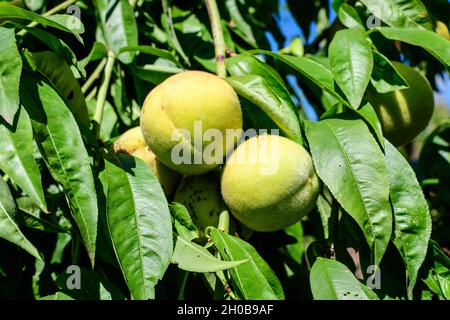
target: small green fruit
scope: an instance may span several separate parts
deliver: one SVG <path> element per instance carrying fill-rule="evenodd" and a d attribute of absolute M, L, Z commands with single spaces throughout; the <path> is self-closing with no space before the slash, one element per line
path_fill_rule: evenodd
<path fill-rule="evenodd" d="M 218 226 L 220 213 L 225 209 L 225 205 L 221 196 L 220 189 L 220 179 L 219 172 L 214 171 L 204 175 L 188 176 L 183 179 L 176 192 L 174 199 L 174 201 L 183 204 L 188 210 L 194 223 L 200 230 L 204 230 L 207 226 Z"/>
<path fill-rule="evenodd" d="M 381 124 L 384 136 L 394 145 L 399 146 L 408 143 L 418 135 L 428 124 L 431 119 L 434 109 L 434 99 L 432 89 L 426 78 L 413 68 L 398 62 L 392 62 L 395 68 L 407 82 L 410 88 L 408 88 L 383 94 L 377 94 L 369 93 L 367 98 L 374 108 L 377 114 Z"/>
<path fill-rule="evenodd" d="M 135 127 L 125 132 L 114 144 L 113 148 L 115 153 L 126 153 L 142 160 L 151 168 L 158 179 L 167 198 L 172 196 L 181 177 L 181 175 L 167 167 L 159 161 L 151 150 L 146 144 L 141 133 L 140 127 Z"/>
<path fill-rule="evenodd" d="M 234 216 L 244 225 L 256 231 L 267 232 L 281 230 L 298 221 L 310 211 L 314 206 L 320 190 L 320 182 L 314 170 L 312 159 L 307 151 L 300 145 L 286 138 L 273 135 L 262 135 L 250 139 L 241 144 L 233 153 L 226 164 L 222 176 L 221 189 L 224 200 Z"/>
<path fill-rule="evenodd" d="M 242 132 L 230 139 L 226 139 L 226 129 L 242 129 L 242 114 L 238 97 L 231 86 L 224 80 L 212 74 L 199 71 L 186 71 L 170 77 L 152 90 L 145 100 L 141 113 L 141 128 L 146 142 L 161 161 L 170 168 L 186 175 L 202 174 L 212 170 L 220 164 L 217 159 L 221 160 L 227 153 L 233 149 Z M 206 147 L 212 142 L 202 135 L 209 129 L 213 129 L 223 137 L 223 143 L 216 153 L 212 152 L 210 157 L 205 160 L 203 156 L 206 152 Z M 173 158 L 185 151 L 188 161 Z M 187 132 L 190 137 L 185 137 Z M 184 150 L 179 152 L 174 150 Z"/>

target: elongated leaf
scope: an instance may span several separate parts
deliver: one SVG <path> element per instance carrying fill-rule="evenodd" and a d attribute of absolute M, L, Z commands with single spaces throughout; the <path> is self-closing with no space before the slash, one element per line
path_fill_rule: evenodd
<path fill-rule="evenodd" d="M 51 20 L 69 29 L 74 33 L 79 34 L 83 34 L 85 31 L 84 26 L 80 19 L 77 18 L 76 15 L 62 14 L 52 14 L 54 15 L 47 16 L 47 19 Z"/>
<path fill-rule="evenodd" d="M 246 242 L 236 237 L 224 233 L 215 228 L 212 228 L 210 234 L 214 244 L 223 258 L 229 261 L 237 261 L 247 259 L 250 261 L 229 270 L 234 282 L 243 298 L 249 300 L 259 300 L 263 299 L 270 300 L 280 300 L 284 299 L 284 292 L 278 279 L 267 263 L 266 263 L 252 246 Z"/>
<path fill-rule="evenodd" d="M 339 7 L 338 11 L 338 15 L 339 19 L 342 23 L 344 25 L 348 28 L 358 28 L 362 30 L 365 30 L 364 24 L 361 20 L 361 18 L 358 13 L 357 9 L 350 5 L 345 3 L 342 3 Z"/>
<path fill-rule="evenodd" d="M 374 63 L 374 67 L 372 72 L 371 83 L 374 87 L 379 93 L 385 93 L 397 90 L 408 88 L 408 85 L 404 78 L 400 75 L 392 64 L 387 57 L 376 51 L 373 51 Z"/>
<path fill-rule="evenodd" d="M 327 67 L 320 63 L 312 59 L 305 57 L 301 57 L 278 54 L 270 51 L 262 50 L 252 50 L 248 53 L 264 54 L 273 57 L 289 66 L 307 78 L 322 89 L 329 93 L 343 103 L 349 106 L 349 103 L 339 95 L 336 91 L 333 74 Z"/>
<path fill-rule="evenodd" d="M 282 99 L 278 94 L 275 88 L 271 87 L 262 76 L 256 75 L 247 75 L 245 76 L 233 76 L 226 79 L 238 94 L 257 106 L 269 116 L 280 128 L 286 136 L 295 141 L 301 142 L 302 140 L 299 121 L 295 113 L 289 106 L 289 102 Z"/>
<path fill-rule="evenodd" d="M 226 60 L 226 65 L 228 70 L 232 76 L 237 76 L 256 75 L 262 77 L 265 86 L 270 89 L 273 95 L 275 96 L 274 103 L 278 105 L 278 110 L 276 106 L 272 106 L 273 112 L 268 113 L 268 115 L 274 113 L 278 115 L 270 118 L 293 140 L 302 143 L 302 136 L 296 108 L 292 100 L 288 90 L 281 77 L 272 67 L 260 61 L 251 55 L 239 55 Z"/>
<path fill-rule="evenodd" d="M 33 133 L 29 117 L 25 110 L 21 108 L 15 129 L 7 128 L 0 119 L 0 169 L 6 173 L 19 186 L 28 194 L 43 211 L 47 211 L 45 199 L 41 181 L 41 176 L 36 162 L 32 154 L 33 138 Z"/>
<path fill-rule="evenodd" d="M 405 28 L 410 27 L 432 29 L 433 25 L 431 18 L 424 4 L 419 0 L 391 0 L 387 1 L 371 0 L 361 0 L 362 3 L 367 6 L 368 10 L 387 24 L 394 27 L 400 27 Z"/>
<path fill-rule="evenodd" d="M 138 46 L 138 33 L 137 26 L 133 11 L 128 0 L 109 1 L 107 0 L 95 0 L 96 7 L 100 20 L 100 27 L 105 44 L 115 53 L 119 54 L 120 49 L 130 46 Z M 126 64 L 130 63 L 136 54 L 132 50 L 118 55 L 119 59 Z"/>
<path fill-rule="evenodd" d="M 173 202 L 169 207 L 172 216 L 175 229 L 179 236 L 188 241 L 192 240 L 199 237 L 198 229 L 194 224 L 187 208 L 183 204 Z"/>
<path fill-rule="evenodd" d="M 408 43 L 412 45 L 419 46 L 426 50 L 439 60 L 446 66 L 450 66 L 450 45 L 448 40 L 440 36 L 434 32 L 427 30 L 423 30 L 411 28 L 397 28 L 382 27 L 375 29 L 381 32 L 383 36 L 389 39 L 402 41 Z"/>
<path fill-rule="evenodd" d="M 256 40 L 250 25 L 246 21 L 240 12 L 237 4 L 235 0 L 226 0 L 225 5 L 230 15 L 230 16 L 234 23 L 231 29 L 236 32 L 242 39 L 254 47 L 258 47 L 257 46 Z"/>
<path fill-rule="evenodd" d="M 177 264 L 179 268 L 186 271 L 203 273 L 220 271 L 232 268 L 247 262 L 249 260 L 231 261 L 224 261 L 215 257 L 205 248 L 179 236 L 176 243 L 172 259 L 172 263 Z"/>
<path fill-rule="evenodd" d="M 70 209 L 79 230 L 92 264 L 94 264 L 96 243 L 98 214 L 97 200 L 91 164 L 78 127 L 72 114 L 59 95 L 43 77 L 34 74 L 28 73 L 22 75 L 21 88 L 21 97 L 23 106 L 30 116 L 35 135 L 35 139 L 50 171 L 55 180 L 61 184 L 69 204 Z"/>
<path fill-rule="evenodd" d="M 172 9 L 169 4 L 169 0 L 162 0 L 162 6 L 163 10 L 162 21 L 163 27 L 167 36 L 168 42 L 171 47 L 181 56 L 186 64 L 190 65 L 189 58 L 184 51 L 179 41 L 175 30 L 174 23 L 172 17 Z"/>
<path fill-rule="evenodd" d="M 287 234 L 295 239 L 296 239 L 296 243 L 290 244 L 286 246 L 287 250 L 293 259 L 295 261 L 300 264 L 302 263 L 302 258 L 305 251 L 304 240 L 304 234 L 303 227 L 300 221 L 286 228 L 285 229 L 286 234 Z"/>
<path fill-rule="evenodd" d="M 416 282 L 418 271 L 426 256 L 429 241 L 431 232 L 431 218 L 426 200 L 413 170 L 398 150 L 387 141 L 385 141 L 386 151 L 386 166 L 389 177 L 391 192 L 391 199 L 394 212 L 394 243 L 401 255 L 407 268 L 409 280 L 409 286 L 408 284 L 410 298 L 412 298 L 412 290 Z"/>
<path fill-rule="evenodd" d="M 372 131 L 378 142 L 384 151 L 384 137 L 383 137 L 381 124 L 377 115 L 374 109 L 370 103 L 367 103 L 358 110 L 357 111 L 359 115 L 363 118 L 368 126 Z"/>
<path fill-rule="evenodd" d="M 32 53 L 32 56 L 38 71 L 50 81 L 56 90 L 64 100 L 64 101 L 71 111 L 78 122 L 87 127 L 89 126 L 89 118 L 84 95 L 83 94 L 80 86 L 73 74 L 70 67 L 63 58 L 60 57 L 56 54 L 50 51 L 45 51 L 43 52 L 38 52 Z"/>
<path fill-rule="evenodd" d="M 26 28 L 27 32 L 32 35 L 38 39 L 51 49 L 57 55 L 65 60 L 67 64 L 75 66 L 82 76 L 84 77 L 86 76 L 86 72 L 83 65 L 78 61 L 74 53 L 67 44 L 57 37 L 50 33 L 40 29 L 30 28 Z"/>
<path fill-rule="evenodd" d="M 373 57 L 370 44 L 361 30 L 357 29 L 345 29 L 337 32 L 332 41 L 329 47 L 329 55 L 330 67 L 337 83 L 348 99 L 353 108 L 358 109 L 368 84 L 370 80 L 373 67 Z"/>
<path fill-rule="evenodd" d="M 427 274 L 425 279 L 421 279 L 429 288 L 432 291 L 438 295 L 447 299 L 450 299 L 450 258 L 446 255 L 435 241 L 430 240 L 426 259 Z"/>
<path fill-rule="evenodd" d="M 7 185 L 0 176 L 0 238 L 6 239 L 8 241 L 15 244 L 25 250 L 32 255 L 38 259 L 42 260 L 41 256 L 36 248 L 24 235 L 19 228 L 17 224 L 14 219 L 16 212 L 16 207 L 13 199 L 9 189 Z"/>
<path fill-rule="evenodd" d="M 107 183 L 107 221 L 117 258 L 130 291 L 134 299 L 153 299 L 155 295 L 154 288 L 158 280 L 160 280 L 169 264 L 172 253 L 172 231 L 170 214 L 167 202 L 160 184 L 150 168 L 143 161 L 121 153 L 118 157 L 111 155 L 105 160 Z"/>
<path fill-rule="evenodd" d="M 319 194 L 319 195 L 316 202 L 317 208 L 319 212 L 324 233 L 324 238 L 327 239 L 329 238 L 329 222 L 331 215 L 332 208 L 326 197 L 322 194 Z"/>
<path fill-rule="evenodd" d="M 138 52 L 147 54 L 163 58 L 168 60 L 172 62 L 181 67 L 182 67 L 178 61 L 176 59 L 169 51 L 149 46 L 127 46 L 129 47 L 124 47 L 119 50 L 119 55 L 120 53 L 129 52 Z"/>
<path fill-rule="evenodd" d="M 315 123 L 307 122 L 305 128 L 316 170 L 319 176 L 344 209 L 353 217 L 363 231 L 367 242 L 372 249 L 375 257 L 375 263 L 379 264 L 389 242 L 392 231 L 392 214 L 389 202 L 389 184 L 382 151 L 367 127 L 363 121 L 349 116 L 343 116 L 339 118 L 323 120 Z"/>
<path fill-rule="evenodd" d="M 66 32 L 71 33 L 82 43 L 83 43 L 82 39 L 77 32 L 79 30 L 72 30 L 61 24 L 50 19 L 27 10 L 20 8 L 20 7 L 3 3 L 0 3 L 0 20 L 9 20 L 14 21 L 18 19 L 23 19 L 36 22 L 44 26 L 52 27 Z"/>
<path fill-rule="evenodd" d="M 23 211 L 18 211 L 16 215 L 16 220 L 18 224 L 37 230 L 53 233 L 69 233 L 69 230 L 64 229 L 58 225 L 51 222 L 42 218 L 35 216 L 27 212 Z"/>
<path fill-rule="evenodd" d="M 0 48 L 0 115 L 8 124 L 12 125 L 20 104 L 19 91 L 20 76 L 22 68 L 22 62 L 16 43 L 14 30 L 0 27 L 0 43 L 2 44 Z"/>
<path fill-rule="evenodd" d="M 62 292 L 57 292 L 54 294 L 39 298 L 39 300 L 58 300 L 65 301 L 74 300 L 73 298 L 66 294 Z"/>
<path fill-rule="evenodd" d="M 312 294 L 315 300 L 370 300 L 359 282 L 348 268 L 343 264 L 334 260 L 322 258 L 318 257 L 311 269 L 310 278 Z"/>

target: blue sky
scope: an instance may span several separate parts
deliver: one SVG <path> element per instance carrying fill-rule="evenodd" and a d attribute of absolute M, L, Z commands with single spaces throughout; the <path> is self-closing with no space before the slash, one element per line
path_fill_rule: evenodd
<path fill-rule="evenodd" d="M 286 37 L 286 41 L 283 46 L 287 46 L 295 37 L 300 37 L 304 43 L 310 43 L 316 36 L 316 25 L 311 26 L 310 35 L 309 39 L 305 39 L 301 29 L 297 24 L 295 20 L 286 8 L 286 0 L 279 0 L 279 5 L 280 9 L 279 14 L 275 15 L 275 18 L 282 33 Z M 450 78 L 448 73 L 446 73 L 443 78 L 439 76 L 437 77 L 436 81 L 439 92 L 435 92 L 436 103 L 444 104 L 450 108 Z M 294 76 L 288 76 L 288 82 L 293 88 L 297 96 L 300 97 L 301 103 L 308 117 L 312 120 L 318 120 L 314 110 L 305 98 L 301 88 L 297 86 Z M 267 32 L 267 39 L 268 37 L 272 51 L 277 51 L 280 49 L 271 34 Z M 333 20 L 336 16 L 334 11 L 330 10 L 329 20 Z"/>

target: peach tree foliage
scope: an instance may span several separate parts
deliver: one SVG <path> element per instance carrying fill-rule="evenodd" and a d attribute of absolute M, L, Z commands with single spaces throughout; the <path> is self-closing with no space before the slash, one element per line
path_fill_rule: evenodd
<path fill-rule="evenodd" d="M 394 92 L 410 86 L 394 66 L 399 60 L 424 74 L 435 91 L 436 80 L 448 73 L 450 62 L 449 21 L 450 3 L 436 0 L 383 1 L 379 0 L 289 1 L 263 0 L 185 0 L 1 1 L 0 11 L 0 298 L 41 299 L 343 299 L 450 299 L 450 216 L 450 127 L 448 108 L 436 105 L 434 118 L 415 140 L 396 147 L 383 136 L 382 125 L 367 96 Z M 303 146 L 311 155 L 321 188 L 313 209 L 301 221 L 276 232 L 251 232 L 237 223 L 232 215 L 222 214 L 218 226 L 198 230 L 187 208 L 163 192 L 156 173 L 137 157 L 113 152 L 113 144 L 122 133 L 139 125 L 141 108 L 148 93 L 167 78 L 185 70 L 199 70 L 220 75 L 238 94 L 242 110 L 244 129 L 278 129 L 283 136 Z M 266 192 L 270 186 L 258 185 L 251 192 Z M 285 15 L 290 14 L 293 20 L 286 25 Z M 295 36 L 286 31 L 298 29 Z"/>

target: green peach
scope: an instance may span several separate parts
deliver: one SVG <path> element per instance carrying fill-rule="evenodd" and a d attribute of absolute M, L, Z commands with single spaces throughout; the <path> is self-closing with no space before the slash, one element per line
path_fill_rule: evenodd
<path fill-rule="evenodd" d="M 141 132 L 140 127 L 135 127 L 125 132 L 114 144 L 113 148 L 115 153 L 126 153 L 142 160 L 151 168 L 158 179 L 167 198 L 172 196 L 178 184 L 181 179 L 181 175 L 167 167 L 158 160 L 155 155 L 145 142 Z"/>
<path fill-rule="evenodd" d="M 231 86 L 224 80 L 212 74 L 199 71 L 187 71 L 170 77 L 152 90 L 146 98 L 141 113 L 140 125 L 146 142 L 160 160 L 169 167 L 185 175 L 191 175 L 202 174 L 212 170 L 217 167 L 224 156 L 233 149 L 242 132 L 226 140 L 226 129 L 242 130 L 242 113 L 238 97 Z M 203 158 L 205 149 L 211 142 L 203 138 L 203 133 L 209 129 L 213 129 L 224 137 L 223 143 L 216 148 L 217 152 L 211 152 L 212 157 Z M 181 149 L 186 151 L 188 161 L 181 161 L 175 160 L 173 154 L 178 155 Z M 201 131 L 195 130 L 200 123 Z"/>
<path fill-rule="evenodd" d="M 174 197 L 174 201 L 183 204 L 188 210 L 194 223 L 200 230 L 204 230 L 207 226 L 218 226 L 219 218 L 220 213 L 226 208 L 220 193 L 220 173 L 216 170 L 207 174 L 203 175 L 186 176 L 182 181 L 177 190 Z"/>
<path fill-rule="evenodd" d="M 223 198 L 233 214 L 241 223 L 249 228 L 257 231 L 266 232 L 281 230 L 298 221 L 309 212 L 314 206 L 320 190 L 320 183 L 314 169 L 311 157 L 307 151 L 300 145 L 286 138 L 274 135 L 261 135 L 250 139 L 238 146 L 227 162 L 223 171 L 221 186 Z"/>
<path fill-rule="evenodd" d="M 367 98 L 374 108 L 379 118 L 384 136 L 392 143 L 397 146 L 403 145 L 414 139 L 421 131 L 425 129 L 431 119 L 434 109 L 434 100 L 432 88 L 425 77 L 413 68 L 398 62 L 393 62 L 394 67 L 408 83 L 409 88 L 398 90 L 383 94 L 368 93 Z"/>

